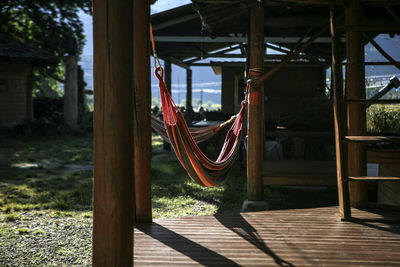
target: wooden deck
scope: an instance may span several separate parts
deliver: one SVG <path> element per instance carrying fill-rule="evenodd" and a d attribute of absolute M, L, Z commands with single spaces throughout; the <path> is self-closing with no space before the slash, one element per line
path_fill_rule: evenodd
<path fill-rule="evenodd" d="M 353 216 L 365 220 L 354 222 L 344 222 L 339 220 L 337 207 L 271 211 L 251 213 L 232 214 L 157 220 L 150 225 L 138 225 L 135 229 L 134 266 L 290 266 L 366 266 L 400 266 L 400 222 L 382 222 L 382 219 L 400 219 L 400 213 L 383 214 L 353 210 Z"/>

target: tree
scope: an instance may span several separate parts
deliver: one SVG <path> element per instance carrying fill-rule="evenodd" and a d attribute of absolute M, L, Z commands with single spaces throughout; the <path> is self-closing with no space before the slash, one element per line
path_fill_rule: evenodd
<path fill-rule="evenodd" d="M 78 118 L 77 103 L 77 64 L 78 58 L 84 44 L 83 24 L 80 20 L 78 13 L 81 10 L 90 14 L 91 0 L 0 0 L 0 32 L 13 37 L 19 40 L 50 52 L 55 56 L 60 59 L 60 64 L 46 69 L 37 69 L 34 71 L 36 87 L 49 77 L 62 82 L 65 76 L 65 85 L 64 112 L 65 122 L 72 127 L 76 127 Z M 50 85 L 53 81 L 46 83 Z"/>
<path fill-rule="evenodd" d="M 62 61 L 71 48 L 71 38 L 76 40 L 78 44 L 78 49 L 80 52 L 84 44 L 83 25 L 77 13 L 81 10 L 87 13 L 91 13 L 91 0 L 19 0 L 0 0 L 0 33 L 6 34 L 24 42 L 31 44 L 36 47 L 44 49 L 50 52 Z"/>

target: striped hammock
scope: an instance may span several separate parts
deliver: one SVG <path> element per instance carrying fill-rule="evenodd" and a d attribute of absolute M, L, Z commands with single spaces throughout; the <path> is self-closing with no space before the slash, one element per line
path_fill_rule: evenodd
<path fill-rule="evenodd" d="M 195 142 L 198 145 L 208 141 L 212 138 L 226 126 L 230 124 L 234 121 L 235 117 L 233 117 L 228 120 L 220 124 L 212 126 L 200 127 L 189 127 L 189 131 Z M 164 122 L 160 120 L 156 117 L 152 115 L 151 118 L 151 125 L 154 131 L 156 131 L 163 139 L 165 141 L 169 143 L 170 141 L 168 136 L 167 131 L 164 125 Z"/>
<path fill-rule="evenodd" d="M 224 144 L 220 153 L 216 161 L 214 161 L 205 156 L 196 143 L 184 119 L 183 115 L 172 99 L 167 89 L 163 79 L 163 69 L 160 67 L 156 67 L 155 74 L 159 81 L 159 86 L 162 105 L 165 129 L 171 144 L 177 157 L 181 164 L 185 169 L 192 180 L 203 186 L 210 187 L 221 185 L 226 181 L 229 171 L 233 165 L 238 154 L 242 135 L 242 131 L 247 103 L 243 100 L 242 106 L 226 136 Z"/>

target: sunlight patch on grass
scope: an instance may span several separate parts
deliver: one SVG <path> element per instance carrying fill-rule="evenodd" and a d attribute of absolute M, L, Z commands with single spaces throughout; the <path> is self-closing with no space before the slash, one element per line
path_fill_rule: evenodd
<path fill-rule="evenodd" d="M 23 169 L 32 168 L 38 168 L 42 167 L 42 166 L 36 163 L 24 162 L 20 162 L 22 163 L 16 163 L 11 165 L 12 168 L 19 168 Z"/>
<path fill-rule="evenodd" d="M 185 196 L 179 196 L 174 198 L 164 197 L 153 199 L 153 218 L 166 218 L 175 217 L 192 216 L 201 215 L 214 214 L 217 210 L 217 206 L 212 204 L 197 200 L 191 197 Z"/>
<path fill-rule="evenodd" d="M 163 140 L 161 136 L 153 134 L 152 137 L 152 147 L 158 149 L 162 149 L 163 144 Z"/>

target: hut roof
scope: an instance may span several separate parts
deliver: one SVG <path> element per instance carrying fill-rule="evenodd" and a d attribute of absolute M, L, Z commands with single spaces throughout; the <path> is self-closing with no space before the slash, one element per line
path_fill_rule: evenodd
<path fill-rule="evenodd" d="M 58 63 L 58 59 L 49 52 L 42 49 L 36 48 L 28 44 L 19 41 L 9 36 L 4 34 L 0 34 L 0 59 L 19 60 L 25 60 L 38 63 L 53 64 Z"/>
<path fill-rule="evenodd" d="M 203 59 L 230 58 L 246 58 L 246 50 L 249 15 L 249 9 L 256 1 L 228 0 L 221 1 L 215 0 L 192 0 L 193 4 L 186 5 L 155 14 L 151 16 L 159 56 L 176 64 L 185 67 L 199 64 Z M 294 47 L 300 38 L 304 36 L 304 41 L 323 28 L 327 29 L 307 49 L 301 56 L 303 60 L 317 63 L 330 64 L 331 56 L 329 21 L 329 5 L 332 0 L 269 0 L 263 2 L 265 9 L 264 33 L 266 41 L 270 46 L 285 54 Z M 359 24 L 377 28 L 367 33 L 372 37 L 380 33 L 400 34 L 400 22 L 390 13 L 400 13 L 400 1 L 386 0 L 379 1 L 369 0 L 361 0 L 365 16 Z M 340 24 L 344 27 L 344 15 L 343 0 L 335 0 L 338 5 L 338 15 Z M 269 55 L 266 60 L 274 61 L 277 56 Z M 231 52 L 240 50 L 241 54 Z"/>

